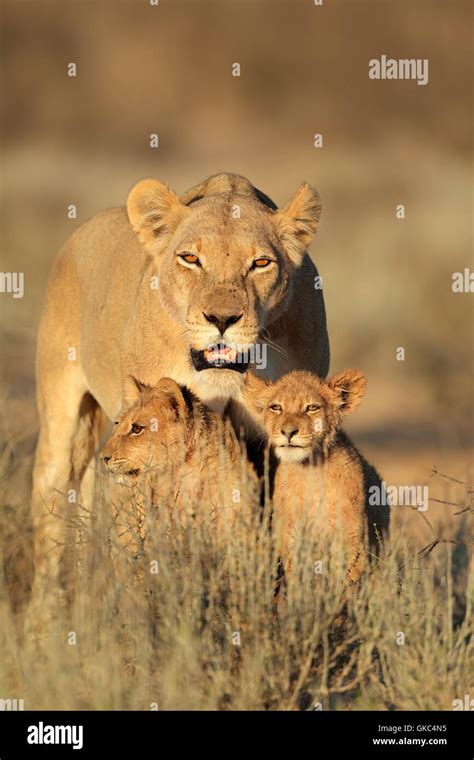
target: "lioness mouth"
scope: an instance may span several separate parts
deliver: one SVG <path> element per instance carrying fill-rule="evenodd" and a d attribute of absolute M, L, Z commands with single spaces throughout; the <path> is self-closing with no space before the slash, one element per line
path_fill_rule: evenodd
<path fill-rule="evenodd" d="M 218 344 L 204 350 L 198 350 L 191 347 L 191 358 L 196 371 L 200 371 L 210 369 L 225 369 L 245 373 L 249 365 L 248 359 L 234 347 L 223 344 Z"/>

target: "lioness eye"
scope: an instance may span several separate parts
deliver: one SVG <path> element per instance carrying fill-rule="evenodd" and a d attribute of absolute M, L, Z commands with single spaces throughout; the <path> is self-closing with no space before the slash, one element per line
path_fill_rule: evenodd
<path fill-rule="evenodd" d="M 269 409 L 274 412 L 281 412 L 282 410 L 282 409 L 281 405 L 277 404 L 273 404 L 269 406 Z"/>
<path fill-rule="evenodd" d="M 144 426 L 141 425 L 137 423 L 132 423 L 130 433 L 133 435 L 138 435 L 144 430 Z"/>
<path fill-rule="evenodd" d="M 272 261 L 272 260 L 265 258 L 262 257 L 254 261 L 252 265 L 252 268 L 264 268 L 268 266 Z"/>
<path fill-rule="evenodd" d="M 320 410 L 321 408 L 321 406 L 316 404 L 311 404 L 306 407 L 306 412 L 315 412 Z"/>
<path fill-rule="evenodd" d="M 180 258 L 190 264 L 194 264 L 199 265 L 200 263 L 198 256 L 194 254 L 190 253 L 182 253 L 184 254 L 180 254 Z"/>

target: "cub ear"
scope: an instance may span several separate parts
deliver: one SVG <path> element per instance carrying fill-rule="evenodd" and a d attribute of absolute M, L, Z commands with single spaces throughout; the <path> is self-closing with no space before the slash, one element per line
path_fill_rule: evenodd
<path fill-rule="evenodd" d="M 180 222 L 189 211 L 181 202 L 177 195 L 163 182 L 152 179 L 144 179 L 134 186 L 127 199 L 127 209 L 129 221 L 144 247 L 148 251 L 156 250 L 157 244 L 174 231 Z"/>
<path fill-rule="evenodd" d="M 182 388 L 172 379 L 166 377 L 160 379 L 155 389 L 165 393 L 169 401 L 170 406 L 174 410 L 177 419 L 185 417 L 187 408 L 189 405 L 189 390 Z"/>
<path fill-rule="evenodd" d="M 242 393 L 245 406 L 255 415 L 259 417 L 265 409 L 268 393 L 272 385 L 271 381 L 266 379 L 261 378 L 247 371 L 242 388 Z"/>
<path fill-rule="evenodd" d="M 322 209 L 320 197 L 316 190 L 307 183 L 303 183 L 297 190 L 291 201 L 273 216 L 280 239 L 291 261 L 297 266 L 301 264 L 303 256 L 318 226 Z"/>
<path fill-rule="evenodd" d="M 347 369 L 336 375 L 327 381 L 327 385 L 337 394 L 337 399 L 336 404 L 341 411 L 346 414 L 352 411 L 358 406 L 366 391 L 367 381 L 365 377 L 356 369 Z"/>
<path fill-rule="evenodd" d="M 124 401 L 127 407 L 132 405 L 134 403 L 143 395 L 152 391 L 152 387 L 142 382 L 133 376 L 129 374 L 125 379 L 123 391 L 123 395 Z"/>

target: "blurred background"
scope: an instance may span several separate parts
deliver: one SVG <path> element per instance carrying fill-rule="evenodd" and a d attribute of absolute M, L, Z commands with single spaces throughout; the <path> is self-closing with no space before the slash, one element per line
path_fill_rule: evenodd
<path fill-rule="evenodd" d="M 334 372 L 351 365 L 364 370 L 370 382 L 367 397 L 348 427 L 390 484 L 434 484 L 430 494 L 445 501 L 466 501 L 467 482 L 472 482 L 473 378 L 473 294 L 452 292 L 452 273 L 472 269 L 472 14 L 470 2 L 425 0 L 326 0 L 321 8 L 311 0 L 216 2 L 164 0 L 152 7 L 148 0 L 3 0 L 2 213 L 1 271 L 25 272 L 25 298 L 0 293 L 3 414 L 0 421 L 8 472 L 29 474 L 37 427 L 34 399 L 34 346 L 38 318 L 49 269 L 60 246 L 79 224 L 105 207 L 123 204 L 132 185 L 143 177 L 155 176 L 182 192 L 209 175 L 226 170 L 243 174 L 282 206 L 304 179 L 317 187 L 323 199 L 322 224 L 310 251 L 323 277 Z M 375 81 L 368 78 L 368 60 L 381 57 L 429 59 L 429 85 L 409 81 Z M 465 525 L 458 517 L 450 531 L 452 506 L 432 502 L 428 518 L 442 530 L 462 535 Z M 25 498 L 16 478 L 10 478 L 9 504 Z M 430 528 L 414 514 L 420 529 L 419 542 L 430 541 Z M 462 483 L 430 476 L 433 466 Z M 159 134 L 159 149 L 149 148 L 150 133 Z M 77 205 L 77 220 L 67 219 L 68 205 Z M 406 206 L 405 220 L 395 217 L 398 204 Z M 78 66 L 75 79 L 66 74 L 70 62 Z M 241 77 L 232 77 L 232 63 L 240 63 Z M 313 147 L 316 132 L 323 136 L 323 148 Z M 396 361 L 397 347 L 405 348 L 405 361 Z"/>

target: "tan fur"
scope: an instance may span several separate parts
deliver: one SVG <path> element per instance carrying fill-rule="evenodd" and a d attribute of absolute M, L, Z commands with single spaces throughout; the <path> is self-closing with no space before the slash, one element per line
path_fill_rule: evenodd
<path fill-rule="evenodd" d="M 131 405 L 120 417 L 101 454 L 103 460 L 114 482 L 127 486 L 120 508 L 115 516 L 120 537 L 128 551 L 136 552 L 139 540 L 146 541 L 147 511 L 159 504 L 161 512 L 166 509 L 178 516 L 183 525 L 190 517 L 198 523 L 207 521 L 217 537 L 222 537 L 234 524 L 237 519 L 252 522 L 258 503 L 258 485 L 256 475 L 243 454 L 229 420 L 224 420 L 216 413 L 210 410 L 185 388 L 180 388 L 172 379 L 164 378 L 153 388 L 131 378 L 129 386 Z"/>
<path fill-rule="evenodd" d="M 356 407 L 365 393 L 366 380 L 357 370 L 349 369 L 325 381 L 307 372 L 295 371 L 272 383 L 248 374 L 244 386 L 243 396 L 250 412 L 261 426 L 279 462 L 275 478 L 273 498 L 275 527 L 280 543 L 279 548 L 284 563 L 289 566 L 295 537 L 298 530 L 316 530 L 322 533 L 337 530 L 341 532 L 343 546 L 348 558 L 348 579 L 353 582 L 360 577 L 366 562 L 366 541 L 376 550 L 378 542 L 388 528 L 389 510 L 378 507 L 370 509 L 368 503 L 368 490 L 371 485 L 380 485 L 380 478 L 372 466 L 367 463 L 341 428 L 344 416 Z"/>
<path fill-rule="evenodd" d="M 329 360 L 323 296 L 313 285 L 317 270 L 304 250 L 318 224 L 320 210 L 319 195 L 307 185 L 302 185 L 288 205 L 280 210 L 246 179 L 229 173 L 212 177 L 179 197 L 162 182 L 148 179 L 138 183 L 130 193 L 127 208 L 107 209 L 82 225 L 65 244 L 50 276 L 39 329 L 37 359 L 37 397 L 41 428 L 35 461 L 32 512 L 35 535 L 35 581 L 31 614 L 40 616 L 44 605 L 41 596 L 56 588 L 64 523 L 68 507 L 63 495 L 73 486 L 78 487 L 83 473 L 96 448 L 96 439 L 107 419 L 114 420 L 125 406 L 125 380 L 130 374 L 153 386 L 165 375 L 190 388 L 209 405 L 222 413 L 230 398 L 233 417 L 239 418 L 238 398 L 244 375 L 229 369 L 196 370 L 191 360 L 191 347 L 201 351 L 222 340 L 245 348 L 257 340 L 269 342 L 266 376 L 274 379 L 290 369 L 305 368 L 325 376 Z M 187 267 L 179 256 L 187 251 L 200 256 L 201 267 Z M 261 270 L 252 269 L 252 261 L 261 256 L 272 257 L 273 263 Z M 215 318 L 226 327 L 222 336 Z M 85 397 L 91 400 L 85 409 L 83 403 Z"/>

